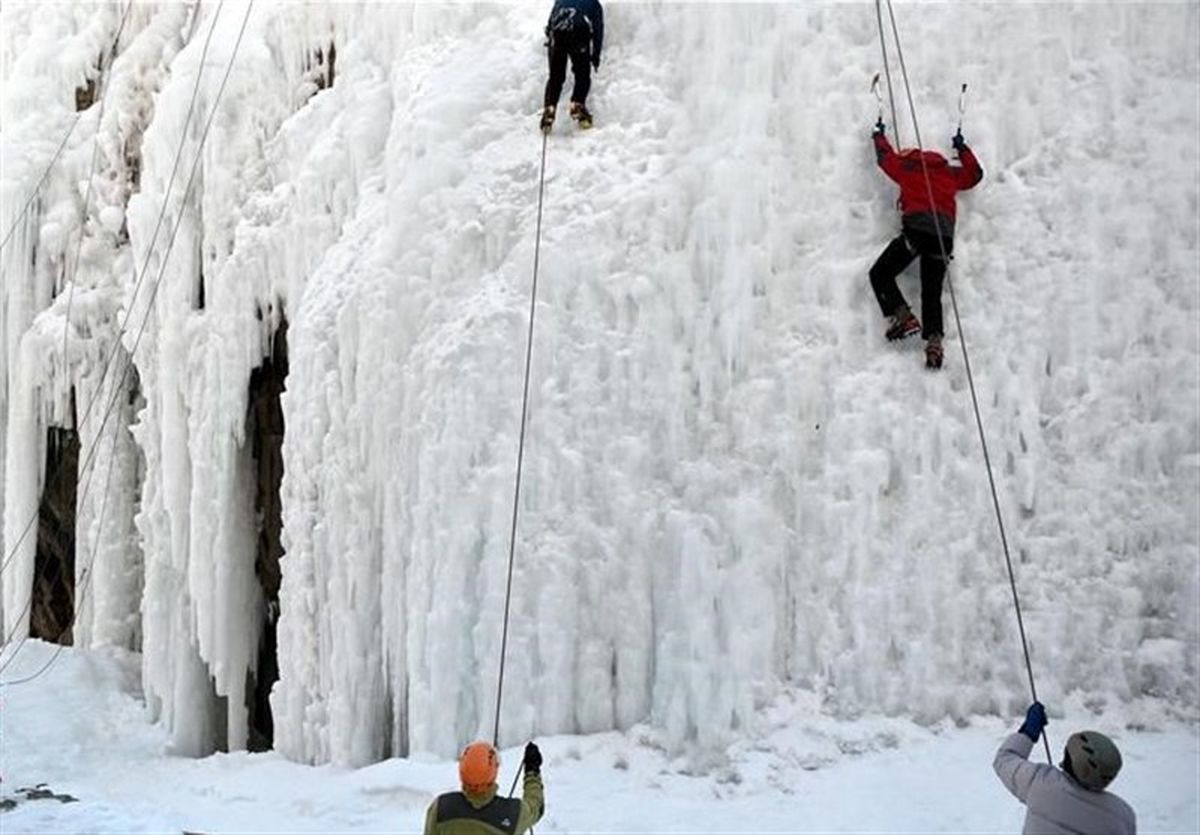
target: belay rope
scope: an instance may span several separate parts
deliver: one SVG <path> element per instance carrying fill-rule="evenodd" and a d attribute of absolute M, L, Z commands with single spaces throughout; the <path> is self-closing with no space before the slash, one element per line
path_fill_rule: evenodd
<path fill-rule="evenodd" d="M 881 49 L 892 119 L 893 128 L 896 133 L 897 146 L 900 144 L 899 127 L 896 112 L 894 95 L 887 50 L 886 41 L 883 36 L 882 8 L 879 0 L 876 1 L 877 12 L 877 19 L 879 28 Z M 876 74 L 872 87 L 880 103 L 880 121 L 882 121 L 882 99 L 878 91 L 878 74 Z"/>
<path fill-rule="evenodd" d="M 515 550 L 528 406 L 540 255 L 540 244 L 543 212 L 546 156 L 548 136 L 543 134 L 540 165 L 534 257 L 525 361 L 521 414 L 511 520 L 509 551 L 498 679 L 496 697 L 496 708 L 493 732 L 493 746 L 499 749 L 499 733 L 512 588 L 515 559 Z M 508 796 L 512 796 L 523 769 L 518 767 Z"/>
<path fill-rule="evenodd" d="M 172 229 L 157 277 L 153 283 L 146 314 L 139 326 L 119 381 L 113 389 L 96 434 L 96 439 L 84 457 L 82 469 L 89 472 L 80 496 L 87 496 L 96 468 L 93 463 L 103 441 L 105 429 L 124 388 L 128 375 L 133 366 L 132 358 L 142 338 L 159 289 L 164 279 L 169 256 L 183 221 L 181 218 Z M 239 50 L 255 0 L 249 0 L 230 59 L 227 65 L 215 98 L 200 136 L 199 149 L 193 161 L 186 185 L 183 199 L 185 203 L 191 191 L 209 132 L 217 112 L 217 106 L 223 95 Z M 148 266 L 153 244 L 164 221 L 170 192 L 184 147 L 185 140 L 181 139 L 162 206 L 147 255 L 133 291 L 133 298 L 137 297 L 144 278 L 149 272 Z M 84 603 L 94 573 L 92 570 L 98 546 L 98 540 L 93 549 L 91 561 L 82 574 L 83 579 L 79 594 L 75 601 L 73 614 L 66 629 L 72 628 Z M 47 671 L 59 657 L 63 646 L 61 640 L 66 630 L 59 637 L 59 646 L 48 662 L 34 674 L 20 679 L 0 682 L 0 687 L 32 681 Z M 20 544 L 28 534 L 38 516 L 35 510 L 16 544 L 0 566 L 1 574 L 16 556 Z M 0 665 L 0 675 L 11 665 L 30 636 L 27 630 L 13 651 Z M 201 54 L 201 64 L 203 64 L 224 0 L 218 6 Z M 116 340 L 100 375 L 102 383 L 116 357 L 121 340 Z M 85 423 L 93 408 L 102 398 L 102 384 L 89 403 L 79 424 Z M 198 74 L 185 121 L 190 123 L 202 74 Z M 97 537 L 102 533 L 104 517 L 110 480 L 106 479 L 105 492 L 97 529 Z M 127 335 L 131 307 L 121 325 L 121 332 Z M 32 590 L 29 599 L 18 621 L 32 608 L 33 596 Z M 15 636 L 10 636 L 0 647 L 0 654 L 7 648 Z M 108 85 L 102 85 L 101 90 L 101 108 L 108 89 Z M 55 482 L 64 477 L 64 471 L 60 468 L 53 476 Z M 109 477 L 111 477 L 113 459 L 109 458 Z M 114 42 L 114 51 L 122 29 L 118 29 L 117 38 Z M 125 6 L 127 15 L 132 3 Z M 47 484 L 52 477 L 47 473 Z"/>
<path fill-rule="evenodd" d="M 950 263 L 945 247 L 938 215 L 933 212 L 941 257 L 945 266 L 945 282 L 949 289 L 953 313 L 986 470 L 1001 544 L 1005 559 L 1032 699 L 1038 701 L 1037 693 L 1013 566 L 975 386 L 951 274 Z M 917 148 L 923 148 L 918 122 L 891 0 L 887 0 L 888 12 L 915 136 Z M 890 96 L 891 92 L 891 78 L 888 63 L 882 15 L 882 0 L 876 0 L 879 33 Z M 923 153 L 920 158 L 930 206 L 934 205 L 932 186 Z M 1053 763 L 1047 736 L 1043 730 L 1042 737 L 1048 762 Z M 966 86 L 964 83 L 959 102 L 960 128 Z M 900 142 L 893 101 L 893 124 Z"/>

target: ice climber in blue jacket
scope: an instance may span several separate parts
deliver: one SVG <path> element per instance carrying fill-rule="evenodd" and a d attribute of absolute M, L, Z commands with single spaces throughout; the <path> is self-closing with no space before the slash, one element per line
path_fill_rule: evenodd
<path fill-rule="evenodd" d="M 1125 801 L 1106 789 L 1121 769 L 1122 762 L 1120 752 L 1110 738 L 1096 731 L 1077 732 L 1068 739 L 1060 768 L 1030 762 L 1028 758 L 1032 748 L 1042 734 L 1047 721 L 1044 705 L 1035 701 L 1028 709 L 1025 720 L 1018 730 L 1004 741 L 994 758 L 994 769 L 1008 790 L 1028 808 L 1023 833 L 1027 835 L 1137 835 L 1136 814 Z"/>
<path fill-rule="evenodd" d="M 591 85 L 590 71 L 599 67 L 603 37 L 603 9 L 599 0 L 556 0 L 550 14 L 546 29 L 549 64 L 549 78 L 545 87 L 544 104 L 540 124 L 543 133 L 549 133 L 552 128 L 558 103 L 566 77 L 566 66 L 569 58 L 574 76 L 574 83 L 570 103 L 570 115 L 583 130 L 592 127 L 592 117 L 586 106 L 586 99 Z"/>

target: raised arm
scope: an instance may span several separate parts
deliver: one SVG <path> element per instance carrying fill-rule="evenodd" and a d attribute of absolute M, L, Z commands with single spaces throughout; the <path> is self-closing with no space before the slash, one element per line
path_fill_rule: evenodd
<path fill-rule="evenodd" d="M 1041 780 L 1052 779 L 1057 772 L 1053 766 L 1032 763 L 1028 761 L 1028 756 L 1034 744 L 1040 737 L 1047 722 L 1044 705 L 1035 701 L 1028 709 L 1025 719 L 1017 732 L 1009 736 L 1000 747 L 994 759 L 993 766 L 1000 779 L 1014 796 L 1025 802 L 1033 785 Z"/>
<path fill-rule="evenodd" d="M 996 773 L 1009 791 L 1018 799 L 1025 802 L 1031 788 L 1038 780 L 1050 775 L 1044 772 L 1054 772 L 1053 766 L 1029 762 L 1028 757 L 1034 742 L 1022 733 L 1014 733 L 1005 740 L 995 755 L 993 766 Z"/>
<path fill-rule="evenodd" d="M 877 160 L 879 166 L 889 178 L 899 183 L 899 158 L 892 148 L 886 136 L 882 122 L 878 122 L 876 126 L 873 137 Z"/>
<path fill-rule="evenodd" d="M 973 152 L 967 145 L 960 131 L 952 138 L 952 146 L 958 151 L 961 168 L 953 168 L 956 186 L 958 190 L 967 190 L 972 188 L 982 180 L 983 176 L 982 168 Z"/>
<path fill-rule="evenodd" d="M 544 787 L 539 773 L 526 770 L 524 777 L 521 810 L 517 829 L 518 833 L 523 832 L 537 823 L 543 815 L 545 807 L 544 794 Z"/>
<path fill-rule="evenodd" d="M 536 743 L 530 742 L 526 747 L 523 757 L 524 780 L 520 815 L 516 832 L 523 833 L 539 821 L 543 815 L 545 807 L 544 788 L 540 774 L 542 756 Z"/>

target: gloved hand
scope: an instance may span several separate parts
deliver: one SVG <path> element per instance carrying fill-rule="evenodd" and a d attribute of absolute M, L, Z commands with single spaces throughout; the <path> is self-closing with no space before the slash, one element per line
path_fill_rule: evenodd
<path fill-rule="evenodd" d="M 525 773 L 540 773 L 540 769 L 543 761 L 542 755 L 538 747 L 535 743 L 531 742 L 527 744 L 524 754 L 523 761 Z"/>
<path fill-rule="evenodd" d="M 591 61 L 592 66 L 594 70 L 598 70 L 600 63 L 600 57 L 598 54 L 592 56 Z"/>
<path fill-rule="evenodd" d="M 960 130 L 958 130 L 952 139 L 952 147 L 957 151 L 961 152 L 966 146 L 965 140 Z"/>
<path fill-rule="evenodd" d="M 885 135 L 885 123 L 880 118 L 875 125 L 874 130 L 872 136 L 876 137 Z"/>
<path fill-rule="evenodd" d="M 1028 708 L 1025 720 L 1018 730 L 1036 743 L 1040 737 L 1045 727 L 1048 723 L 1044 706 L 1039 702 L 1035 702 Z"/>

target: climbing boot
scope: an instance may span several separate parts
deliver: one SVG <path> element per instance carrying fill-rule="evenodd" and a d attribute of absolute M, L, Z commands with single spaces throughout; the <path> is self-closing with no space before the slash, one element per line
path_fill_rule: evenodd
<path fill-rule="evenodd" d="M 927 341 L 925 347 L 926 369 L 936 370 L 942 368 L 944 355 L 943 351 L 942 338 L 936 335 L 930 337 Z"/>
<path fill-rule="evenodd" d="M 903 305 L 894 312 L 890 325 L 885 333 L 886 339 L 890 341 L 900 340 L 920 331 L 921 326 L 917 318 L 906 305 Z"/>
<path fill-rule="evenodd" d="M 593 124 L 592 117 L 590 113 L 582 103 L 572 101 L 570 105 L 570 115 L 578 124 L 581 129 L 590 129 Z"/>
<path fill-rule="evenodd" d="M 548 105 L 543 108 L 540 120 L 540 130 L 545 134 L 550 133 L 555 119 L 556 107 L 553 105 Z"/>

